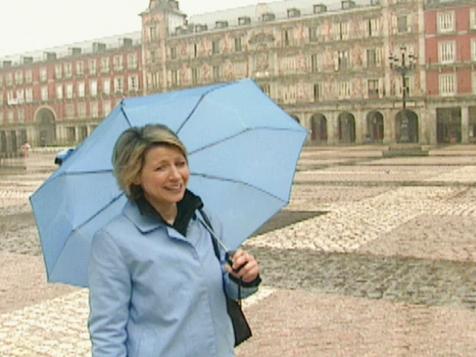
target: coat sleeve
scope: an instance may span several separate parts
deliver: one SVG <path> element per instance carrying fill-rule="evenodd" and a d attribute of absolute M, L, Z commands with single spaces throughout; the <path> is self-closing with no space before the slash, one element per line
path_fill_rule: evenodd
<path fill-rule="evenodd" d="M 88 324 L 92 346 L 92 357 L 127 357 L 126 343 L 127 337 L 126 327 L 129 316 L 129 306 L 131 294 L 131 282 L 129 270 L 119 248 L 108 233 L 100 230 L 93 239 L 89 268 L 89 292 L 90 312 Z"/>

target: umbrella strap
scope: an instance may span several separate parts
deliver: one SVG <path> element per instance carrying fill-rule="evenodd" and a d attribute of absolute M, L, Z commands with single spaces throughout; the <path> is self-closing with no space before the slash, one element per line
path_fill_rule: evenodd
<path fill-rule="evenodd" d="M 210 221 L 208 217 L 203 210 L 204 209 L 199 209 L 201 215 L 203 220 L 199 217 L 198 218 L 200 222 L 206 229 L 210 234 L 215 254 L 218 260 L 221 262 L 220 253 L 219 248 L 217 243 L 219 243 L 225 251 L 225 259 L 228 264 L 232 265 L 232 261 L 229 255 L 226 247 L 221 240 L 218 238 L 213 229 Z M 238 303 L 241 307 L 241 302 L 242 298 L 241 293 L 242 279 L 237 280 L 238 290 Z"/>

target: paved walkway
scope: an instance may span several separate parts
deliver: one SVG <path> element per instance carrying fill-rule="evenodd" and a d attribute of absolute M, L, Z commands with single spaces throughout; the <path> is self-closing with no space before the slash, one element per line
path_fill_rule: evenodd
<path fill-rule="evenodd" d="M 306 148 L 301 158 L 290 205 L 266 233 L 254 237 L 245 245 L 261 260 L 265 285 L 258 296 L 247 302 L 245 307 L 255 336 L 237 349 L 237 357 L 257 356 L 476 356 L 476 178 L 476 147 L 466 147 L 432 150 L 429 157 L 384 158 L 372 147 L 332 148 Z M 34 154 L 22 172 L 4 173 L 0 178 L 0 282 L 0 356 L 89 356 L 90 350 L 86 322 L 88 312 L 87 291 L 70 287 L 45 283 L 44 270 L 35 227 L 27 201 L 28 195 L 35 190 L 54 168 L 47 154 Z"/>

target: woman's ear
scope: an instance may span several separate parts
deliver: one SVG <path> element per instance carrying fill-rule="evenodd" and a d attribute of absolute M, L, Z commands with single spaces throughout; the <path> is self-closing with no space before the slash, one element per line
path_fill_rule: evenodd
<path fill-rule="evenodd" d="M 132 183 L 137 186 L 141 186 L 141 178 L 139 174 L 133 179 Z"/>

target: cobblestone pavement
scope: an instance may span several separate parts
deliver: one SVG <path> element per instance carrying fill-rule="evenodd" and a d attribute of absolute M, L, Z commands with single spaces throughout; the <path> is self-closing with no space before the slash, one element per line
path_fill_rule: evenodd
<path fill-rule="evenodd" d="M 290 204 L 245 245 L 262 263 L 264 286 L 259 295 L 246 303 L 245 308 L 255 336 L 237 349 L 237 356 L 400 356 L 476 356 L 476 176 L 476 147 L 432 149 L 428 157 L 383 158 L 381 150 L 371 147 L 333 148 L 306 148 L 301 157 Z M 0 296 L 0 356 L 89 356 L 90 352 L 86 323 L 88 311 L 87 291 L 58 284 L 46 284 L 37 233 L 27 199 L 53 169 L 51 155 L 33 153 L 28 163 L 11 162 L 15 169 L 0 171 L 0 258 L 2 262 Z"/>

